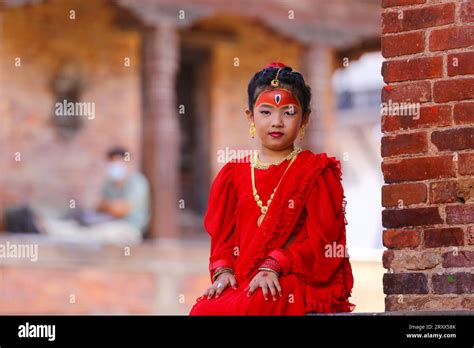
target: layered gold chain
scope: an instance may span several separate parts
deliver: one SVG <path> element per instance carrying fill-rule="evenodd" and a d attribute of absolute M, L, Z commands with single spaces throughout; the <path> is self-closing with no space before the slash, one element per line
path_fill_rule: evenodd
<path fill-rule="evenodd" d="M 258 162 L 258 151 L 255 151 L 253 158 L 250 162 L 251 168 L 251 176 L 253 195 L 258 207 L 260 208 L 262 215 L 257 219 L 257 224 L 259 228 L 267 212 L 269 207 L 280 184 L 282 180 L 286 173 L 293 163 L 301 151 L 301 148 L 295 148 L 295 150 L 283 159 L 275 164 L 276 165 L 280 164 L 286 160 L 290 160 L 290 162 L 285 170 L 273 192 L 268 200 L 265 206 L 259 196 L 256 186 L 255 177 L 255 169 Z"/>

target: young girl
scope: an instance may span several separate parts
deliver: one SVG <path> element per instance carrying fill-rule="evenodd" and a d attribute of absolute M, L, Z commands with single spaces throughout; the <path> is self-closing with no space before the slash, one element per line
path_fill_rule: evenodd
<path fill-rule="evenodd" d="M 342 187 L 340 162 L 324 153 L 314 154 L 307 150 L 303 151 L 294 144 L 298 134 L 303 138 L 310 111 L 311 92 L 300 73 L 281 63 L 271 63 L 253 77 L 248 86 L 249 108 L 246 112 L 250 125 L 251 137 L 257 135 L 260 141 L 259 148 L 253 155 L 227 163 L 218 174 L 212 186 L 204 224 L 211 237 L 210 274 L 212 284 L 197 301 L 189 315 L 304 315 L 310 313 L 351 312 L 355 306 L 348 301 L 353 284 L 352 270 L 346 250 L 345 219 L 345 198 Z"/>

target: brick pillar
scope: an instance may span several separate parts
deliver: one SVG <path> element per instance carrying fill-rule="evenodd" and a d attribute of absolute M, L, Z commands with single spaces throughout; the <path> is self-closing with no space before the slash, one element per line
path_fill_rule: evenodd
<path fill-rule="evenodd" d="M 332 80 L 333 73 L 335 69 L 334 52 L 331 47 L 317 44 L 312 44 L 306 50 L 303 59 L 303 72 L 308 83 L 312 90 L 312 112 L 310 116 L 310 122 L 306 130 L 303 146 L 315 152 L 327 152 L 332 156 L 334 151 L 333 140 L 333 130 L 335 126 L 335 94 L 333 89 Z"/>
<path fill-rule="evenodd" d="M 173 238 L 178 236 L 177 213 L 179 169 L 179 153 L 180 135 L 178 117 L 176 106 L 176 94 L 175 87 L 179 55 L 179 38 L 175 27 L 171 24 L 163 23 L 146 30 L 144 35 L 142 56 L 143 104 L 143 169 L 150 181 L 152 193 L 152 220 L 150 232 L 150 237 L 154 238 L 158 237 Z"/>
<path fill-rule="evenodd" d="M 386 185 L 382 187 L 383 223 L 383 241 L 386 248 L 383 258 L 384 267 L 389 270 L 383 277 L 386 311 L 409 310 L 470 310 L 474 309 L 474 132 L 474 8 L 471 2 L 451 1 L 440 4 L 427 0 L 382 0 L 382 52 L 386 60 L 383 64 L 382 73 L 386 85 L 382 91 L 382 101 L 387 106 L 382 117 L 382 169 Z M 406 103 L 407 109 L 394 103 Z M 417 102 L 421 112 L 416 113 Z"/>

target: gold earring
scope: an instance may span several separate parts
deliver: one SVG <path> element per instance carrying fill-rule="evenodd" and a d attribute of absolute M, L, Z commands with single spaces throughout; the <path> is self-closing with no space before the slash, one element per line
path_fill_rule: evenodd
<path fill-rule="evenodd" d="M 256 130 L 254 122 L 251 122 L 250 128 L 249 131 L 251 137 L 254 138 L 256 134 Z"/>
<path fill-rule="evenodd" d="M 300 132 L 300 140 L 303 140 L 305 133 L 305 125 L 303 125 L 302 127 L 301 125 Z"/>

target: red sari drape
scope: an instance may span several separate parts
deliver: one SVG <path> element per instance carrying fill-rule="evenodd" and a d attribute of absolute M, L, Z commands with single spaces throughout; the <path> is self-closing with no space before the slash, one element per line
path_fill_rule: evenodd
<path fill-rule="evenodd" d="M 341 163 L 333 157 L 328 157 L 325 153 L 315 154 L 309 151 L 302 151 L 283 178 L 261 226 L 257 227 L 257 220 L 261 213 L 252 195 L 252 190 L 249 159 L 228 162 L 221 170 L 213 182 L 204 224 L 211 237 L 210 274 L 218 267 L 225 266 L 234 268 L 238 285 L 238 289 L 226 288 L 219 298 L 198 299 L 189 315 L 303 315 L 310 312 L 319 313 L 350 312 L 355 306 L 348 301 L 353 285 L 352 269 L 347 255 L 341 255 L 340 250 L 346 246 L 345 198 L 341 181 Z M 249 298 L 244 289 L 256 274 L 260 265 L 269 255 L 278 261 L 283 271 L 279 279 L 284 294 L 275 301 L 264 299 L 260 288 Z M 265 169 L 255 169 L 257 190 L 263 202 L 267 201 L 289 164 L 289 160 Z"/>

